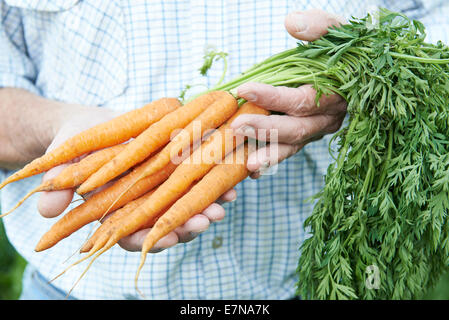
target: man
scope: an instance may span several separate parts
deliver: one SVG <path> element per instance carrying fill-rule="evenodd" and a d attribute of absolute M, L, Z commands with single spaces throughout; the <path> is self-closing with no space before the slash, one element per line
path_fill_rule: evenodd
<path fill-rule="evenodd" d="M 295 46 L 297 40 L 311 41 L 326 33 L 328 26 L 341 24 L 351 16 L 363 16 L 377 5 L 404 12 L 422 20 L 430 30 L 432 40 L 446 40 L 438 29 L 444 26 L 448 5 L 439 0 L 429 1 L 404 0 L 399 5 L 393 1 L 357 1 L 323 0 L 313 4 L 325 10 L 312 9 L 309 1 L 134 1 L 64 0 L 60 1 L 0 0 L 1 27 L 0 34 L 0 123 L 0 163 L 5 176 L 78 132 L 127 110 L 131 110 L 163 96 L 177 96 L 186 84 L 202 83 L 210 88 L 219 78 L 222 71 L 215 67 L 206 80 L 197 75 L 205 46 L 211 45 L 229 53 L 229 79 L 270 55 Z M 254 179 L 248 179 L 223 195 L 219 201 L 158 242 L 141 273 L 139 286 L 149 299 L 288 299 L 294 297 L 299 246 L 306 235 L 301 225 L 313 207 L 303 201 L 320 190 L 330 160 L 327 134 L 337 131 L 345 115 L 345 102 L 337 95 L 322 98 L 320 108 L 316 108 L 314 91 L 309 85 L 293 89 L 249 83 L 237 89 L 240 96 L 265 108 L 285 114 L 260 117 L 242 116 L 232 124 L 237 133 L 252 136 L 257 129 L 276 129 L 278 133 L 278 157 L 274 158 L 263 149 L 250 157 L 248 166 Z M 23 298 L 52 299 L 63 298 L 87 264 L 79 265 L 48 285 L 46 281 L 64 269 L 62 262 L 78 249 L 94 226 L 87 226 L 47 251 L 36 253 L 32 251 L 39 239 L 68 207 L 72 208 L 73 189 L 42 194 L 29 200 L 18 210 L 4 219 L 9 239 L 29 263 L 25 276 Z M 142 241 L 148 230 L 142 230 L 126 238 L 98 259 L 72 293 L 74 299 L 138 299 L 133 282 Z M 9 185 L 1 192 L 1 208 L 8 209 L 43 179 L 50 179 L 63 169 L 64 165 L 37 177 Z M 261 174 L 271 165 L 279 162 L 275 175 Z"/>

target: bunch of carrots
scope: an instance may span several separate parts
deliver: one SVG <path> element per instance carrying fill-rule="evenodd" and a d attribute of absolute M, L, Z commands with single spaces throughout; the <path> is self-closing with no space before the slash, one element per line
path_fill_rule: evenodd
<path fill-rule="evenodd" d="M 250 146 L 243 137 L 235 136 L 230 129 L 231 122 L 241 114 L 269 114 L 266 110 L 234 97 L 231 93 L 246 82 L 258 82 L 276 86 L 297 87 L 311 83 L 317 92 L 316 101 L 323 95 L 338 94 L 348 102 L 348 124 L 331 138 L 339 144 L 338 155 L 328 169 L 324 189 L 313 198 L 318 201 L 304 227 L 311 227 L 312 236 L 302 243 L 298 269 L 298 293 L 305 298 L 404 298 L 417 297 L 439 277 L 447 264 L 449 238 L 445 229 L 448 208 L 447 203 L 447 187 L 442 177 L 446 175 L 447 117 L 447 103 L 449 92 L 449 48 L 441 42 L 435 45 L 425 42 L 425 29 L 422 23 L 386 9 L 380 9 L 374 16 L 369 14 L 364 18 L 351 20 L 348 24 L 328 29 L 328 33 L 319 39 L 276 54 L 256 64 L 228 82 L 222 83 L 227 64 L 224 60 L 224 72 L 218 84 L 183 104 L 173 98 L 163 98 L 74 136 L 55 150 L 32 162 L 0 184 L 0 189 L 7 184 L 43 172 L 77 157 L 88 155 L 79 162 L 68 167 L 57 177 L 32 190 L 16 207 L 36 192 L 75 188 L 81 196 L 94 190 L 101 190 L 62 217 L 39 241 L 35 250 L 41 251 L 51 247 L 87 224 L 98 220 L 104 222 L 82 246 L 81 251 L 87 255 L 73 264 L 92 258 L 86 271 L 96 258 L 113 246 L 122 238 L 144 228 L 152 227 L 144 241 L 141 261 L 136 274 L 136 283 L 147 253 L 157 241 L 211 204 L 225 192 L 247 177 L 246 162 Z M 383 277 L 389 280 L 378 290 L 366 290 L 365 268 L 372 265 L 380 266 Z M 206 53 L 201 72 L 204 76 L 214 60 L 225 59 L 227 54 L 211 51 Z M 373 183 L 373 172 L 381 172 L 380 179 Z M 422 158 L 423 153 L 433 157 Z"/>
<path fill-rule="evenodd" d="M 57 148 L 28 164 L 0 184 L 0 189 L 10 183 L 41 173 L 75 158 L 85 156 L 80 161 L 67 167 L 56 177 L 43 183 L 29 193 L 13 208 L 0 217 L 8 215 L 32 195 L 38 192 L 74 188 L 81 197 L 95 190 L 87 200 L 64 215 L 42 236 L 35 249 L 39 252 L 52 247 L 84 226 L 95 221 L 103 222 L 80 248 L 87 255 L 76 262 L 72 266 L 93 256 L 85 272 L 97 257 L 112 247 L 121 239 L 139 230 L 152 227 L 143 243 L 141 263 L 136 274 L 136 283 L 146 255 L 156 242 L 195 215 L 201 212 L 223 194 L 248 176 L 246 165 L 249 147 L 244 137 L 234 135 L 230 127 L 233 120 L 241 114 L 269 114 L 266 110 L 248 102 L 239 106 L 238 100 L 226 91 L 212 91 L 200 95 L 183 105 L 177 98 L 163 98 L 84 131 L 66 141 Z"/>

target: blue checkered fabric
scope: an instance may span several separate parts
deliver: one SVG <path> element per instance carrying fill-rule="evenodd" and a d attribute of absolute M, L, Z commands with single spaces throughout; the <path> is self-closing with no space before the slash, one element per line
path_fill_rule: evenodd
<path fill-rule="evenodd" d="M 374 6 L 381 5 L 413 14 L 428 26 L 430 39 L 447 41 L 449 6 L 446 1 L 386 0 L 263 0 L 259 1 L 241 0 L 167 0 L 78 1 L 74 0 L 0 0 L 0 87 L 20 87 L 50 99 L 109 108 L 122 112 L 139 107 L 154 99 L 166 96 L 177 96 L 186 84 L 214 85 L 221 76 L 222 68 L 218 62 L 207 77 L 200 77 L 198 69 L 202 64 L 204 48 L 210 45 L 229 53 L 229 79 L 270 55 L 295 46 L 296 42 L 284 29 L 284 19 L 288 12 L 318 7 L 345 17 L 362 16 Z M 328 150 L 329 136 L 307 146 L 294 156 L 280 164 L 275 175 L 264 176 L 257 180 L 247 179 L 237 186 L 238 200 L 224 205 L 227 213 L 225 220 L 213 225 L 192 242 L 175 246 L 160 253 L 149 255 L 140 279 L 140 287 L 149 299 L 287 299 L 294 295 L 297 278 L 295 271 L 299 255 L 298 248 L 306 236 L 302 223 L 312 210 L 312 204 L 303 201 L 318 192 L 323 184 L 323 177 L 331 160 Z M 19 210 L 4 219 L 8 237 L 19 252 L 47 278 L 52 278 L 68 265 L 63 262 L 79 248 L 94 225 L 90 224 L 47 251 L 36 253 L 32 250 L 40 238 L 58 218 L 45 220 L 36 211 L 37 194 L 27 201 Z M 74 297 L 82 299 L 138 299 L 133 282 L 140 254 L 128 252 L 116 246 L 101 256 L 73 291 Z M 10 208 L 30 190 L 39 184 L 41 176 L 8 185 L 1 193 L 2 209 Z M 54 285 L 65 291 L 69 290 L 87 265 L 82 263 L 54 281 Z M 3 178 L 12 172 L 2 171 Z"/>

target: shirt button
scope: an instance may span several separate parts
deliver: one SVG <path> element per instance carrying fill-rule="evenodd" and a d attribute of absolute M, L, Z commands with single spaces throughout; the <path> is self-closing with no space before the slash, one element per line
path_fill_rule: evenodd
<path fill-rule="evenodd" d="M 216 249 L 221 247 L 223 242 L 223 238 L 221 236 L 217 236 L 213 239 L 212 244 L 212 248 Z"/>

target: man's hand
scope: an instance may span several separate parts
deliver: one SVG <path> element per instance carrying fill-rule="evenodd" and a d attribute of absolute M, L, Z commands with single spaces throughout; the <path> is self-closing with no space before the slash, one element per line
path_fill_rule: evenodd
<path fill-rule="evenodd" d="M 248 83 L 238 88 L 239 96 L 269 110 L 281 112 L 286 115 L 273 115 L 269 116 L 255 115 L 243 115 L 237 118 L 232 124 L 237 133 L 257 138 L 257 129 L 274 129 L 278 131 L 277 157 L 273 159 L 269 152 L 270 148 L 262 148 L 249 156 L 248 163 L 248 169 L 253 172 L 251 177 L 258 178 L 261 172 L 269 166 L 280 162 L 296 153 L 306 144 L 321 137 L 325 134 L 335 132 L 341 125 L 346 112 L 346 103 L 339 95 L 323 96 L 320 100 L 320 107 L 318 108 L 315 103 L 316 91 L 308 85 L 297 88 L 275 87 L 257 83 Z M 220 205 L 224 202 L 236 200 L 237 195 L 235 190 L 230 190 L 221 197 L 220 201 L 209 206 L 204 212 L 193 217 L 183 226 L 178 228 L 160 240 L 150 252 L 158 252 L 179 242 L 184 242 L 192 240 L 200 233 L 208 229 L 210 223 L 222 220 L 225 215 L 225 209 Z M 312 41 L 327 33 L 328 27 L 344 23 L 344 19 L 320 10 L 310 10 L 303 12 L 293 12 L 286 17 L 285 26 L 288 32 L 297 39 L 307 41 Z M 145 229 L 121 240 L 121 246 L 129 250 L 139 251 L 149 229 Z"/>
<path fill-rule="evenodd" d="M 256 134 L 260 132 L 268 132 L 274 130 L 276 139 L 275 144 L 268 147 L 261 148 L 248 157 L 248 168 L 252 173 L 251 178 L 258 178 L 263 171 L 295 154 L 309 142 L 319 139 L 326 134 L 333 133 L 339 129 L 346 113 L 346 102 L 338 95 L 322 96 L 319 101 L 319 108 L 315 102 L 316 98 L 316 92 L 311 85 L 305 85 L 298 88 L 276 87 L 259 83 L 247 83 L 240 86 L 237 90 L 239 96 L 266 109 L 282 113 L 284 115 L 242 115 L 235 120 L 231 126 L 239 134 L 260 140 L 270 140 L 270 135 Z M 327 33 L 328 26 L 343 24 L 343 19 L 317 9 L 304 12 L 295 12 L 288 15 L 285 20 L 285 25 L 288 32 L 294 37 L 301 40 L 312 41 Z M 278 152 L 270 153 L 270 148 Z"/>
<path fill-rule="evenodd" d="M 66 109 L 67 114 L 60 125 L 58 130 L 46 152 L 48 153 L 71 137 L 93 126 L 111 119 L 116 115 L 112 110 L 104 108 L 89 107 L 74 105 Z M 58 191 L 44 192 L 40 193 L 38 205 L 38 210 L 42 216 L 49 218 L 55 217 L 61 214 L 66 209 L 73 199 L 75 190 L 73 189 L 67 189 Z M 57 176 L 61 171 L 72 163 L 79 161 L 82 157 L 73 160 L 68 163 L 57 166 L 46 172 L 43 176 L 42 183 Z"/>
<path fill-rule="evenodd" d="M 235 129 L 236 133 L 260 140 L 269 141 L 272 136 L 276 139 L 270 145 L 260 148 L 248 156 L 248 169 L 252 172 L 251 177 L 256 178 L 271 166 L 276 164 L 295 154 L 308 143 L 318 139 L 327 134 L 335 132 L 340 128 L 346 112 L 346 103 L 339 95 L 322 96 L 319 101 L 321 107 L 317 107 L 315 102 L 316 92 L 311 85 L 305 85 L 298 88 L 276 87 L 259 83 L 246 83 L 238 88 L 239 96 L 266 109 L 283 113 L 283 115 L 243 115 L 237 118 L 230 126 Z M 273 135 L 266 133 L 272 131 Z M 269 152 L 274 149 L 277 152 Z"/>

